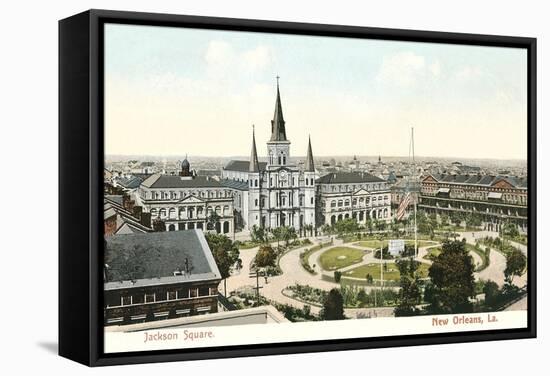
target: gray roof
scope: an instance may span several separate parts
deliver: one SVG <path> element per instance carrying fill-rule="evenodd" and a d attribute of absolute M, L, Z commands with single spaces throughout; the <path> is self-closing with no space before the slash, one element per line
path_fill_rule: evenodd
<path fill-rule="evenodd" d="M 173 175 L 168 175 L 154 174 L 144 181 L 142 185 L 149 188 L 201 188 L 222 187 L 219 181 L 216 180 L 207 176 L 184 177 Z"/>
<path fill-rule="evenodd" d="M 200 229 L 183 231 L 158 232 L 143 234 L 135 234 L 113 235 L 105 239 L 106 245 L 104 259 L 106 265 L 106 281 L 104 285 L 105 290 L 133 287 L 186 282 L 220 280 L 221 276 L 203 233 Z M 183 275 L 174 276 L 174 271 L 182 271 Z M 188 266 L 186 270 L 186 258 Z"/>
<path fill-rule="evenodd" d="M 224 168 L 224 170 L 231 171 L 245 172 L 249 172 L 250 162 L 250 161 L 235 160 L 231 160 Z M 260 171 L 264 171 L 266 170 L 267 162 L 258 162 L 259 169 Z"/>
<path fill-rule="evenodd" d="M 361 172 L 334 172 L 323 176 L 316 180 L 316 183 L 321 184 L 329 184 L 352 183 L 381 183 L 386 181 L 369 173 Z"/>
<path fill-rule="evenodd" d="M 463 175 L 441 174 L 432 174 L 428 176 L 430 176 L 437 181 L 440 182 L 452 184 L 478 185 L 483 186 L 491 186 L 498 182 L 498 181 L 503 180 L 507 182 L 516 188 L 527 189 L 527 179 L 514 176 L 492 175 Z"/>
<path fill-rule="evenodd" d="M 117 182 L 120 185 L 125 188 L 132 189 L 138 188 L 141 184 L 143 181 L 143 179 L 139 177 L 135 176 L 131 176 L 131 177 L 119 179 Z"/>
<path fill-rule="evenodd" d="M 248 189 L 248 182 L 236 181 L 237 180 L 227 179 L 223 179 L 219 182 L 224 186 L 230 188 L 239 190 L 243 191 L 247 191 Z"/>

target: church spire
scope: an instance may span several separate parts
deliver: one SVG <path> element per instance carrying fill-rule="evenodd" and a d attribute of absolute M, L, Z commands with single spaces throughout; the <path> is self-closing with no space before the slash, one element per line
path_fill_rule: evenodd
<path fill-rule="evenodd" d="M 256 146 L 255 137 L 254 124 L 253 127 L 253 132 L 252 145 L 250 161 L 249 166 L 249 172 L 259 172 L 259 165 Z"/>
<path fill-rule="evenodd" d="M 284 121 L 279 88 L 279 76 L 277 76 L 277 94 L 274 115 L 272 122 L 271 120 L 272 128 L 272 132 L 271 136 L 270 141 L 287 141 L 285 127 L 285 121 Z"/>
<path fill-rule="evenodd" d="M 313 172 L 315 171 L 313 157 L 310 136 L 309 138 L 308 147 L 306 159 L 305 164 L 305 171 L 308 172 Z"/>

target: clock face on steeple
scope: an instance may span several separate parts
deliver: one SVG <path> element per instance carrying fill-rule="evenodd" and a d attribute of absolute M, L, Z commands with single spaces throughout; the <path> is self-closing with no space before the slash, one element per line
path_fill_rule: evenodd
<path fill-rule="evenodd" d="M 279 174 L 279 179 L 283 181 L 286 181 L 287 177 L 287 172 L 285 170 L 281 170 Z"/>

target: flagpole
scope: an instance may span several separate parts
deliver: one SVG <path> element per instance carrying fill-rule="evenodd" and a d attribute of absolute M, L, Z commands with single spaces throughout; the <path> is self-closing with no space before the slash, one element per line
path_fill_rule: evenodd
<path fill-rule="evenodd" d="M 413 197 L 414 203 L 414 224 L 415 246 L 415 258 L 419 257 L 418 256 L 418 247 L 417 226 L 417 197 Z M 414 127 L 412 127 L 411 130 L 412 155 L 413 163 L 413 170 L 416 174 L 415 154 L 414 147 Z M 415 179 L 413 179 L 413 184 L 416 184 Z"/>

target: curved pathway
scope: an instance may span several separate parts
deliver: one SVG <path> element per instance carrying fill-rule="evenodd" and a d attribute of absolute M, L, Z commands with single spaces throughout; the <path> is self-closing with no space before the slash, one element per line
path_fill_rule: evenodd
<path fill-rule="evenodd" d="M 365 254 L 361 262 L 339 269 L 344 272 L 364 264 L 381 262 L 381 260 L 374 257 L 374 250 L 366 247 L 362 247 L 351 243 L 344 244 L 341 239 L 334 239 L 333 245 L 321 249 L 312 253 L 309 257 L 308 262 L 318 274 L 310 274 L 301 265 L 300 254 L 306 250 L 322 242 L 327 242 L 331 238 L 317 238 L 311 237 L 312 244 L 306 245 L 289 251 L 280 258 L 279 263 L 280 267 L 283 272 L 280 276 L 268 277 L 267 281 L 263 276 L 258 279 L 261 295 L 271 300 L 302 309 L 306 304 L 310 306 L 312 314 L 318 314 L 321 308 L 283 295 L 282 291 L 288 287 L 297 284 L 306 285 L 326 291 L 341 285 L 323 279 L 323 274 L 332 277 L 334 273 L 323 271 L 318 261 L 319 257 L 324 251 L 336 246 L 343 246 L 372 251 Z M 245 287 L 256 288 L 256 275 L 250 275 L 250 265 L 257 252 L 259 247 L 248 249 L 241 249 L 240 252 L 244 267 L 238 272 L 233 274 L 226 280 L 227 288 L 227 293 Z M 505 258 L 499 251 L 491 250 L 489 267 L 476 274 L 476 278 L 491 279 L 501 286 L 504 284 L 504 271 L 506 264 Z M 367 308 L 345 309 L 345 316 L 355 318 L 393 316 L 393 307 L 379 307 L 377 308 Z M 431 264 L 431 261 L 423 258 L 428 252 L 430 248 L 436 247 L 441 244 L 435 241 L 433 245 L 419 247 L 417 260 L 421 262 Z M 484 231 L 473 233 L 467 232 L 459 234 L 470 244 L 475 244 L 475 240 L 487 235 Z M 514 278 L 514 283 L 520 286 L 524 286 L 526 282 L 526 275 Z M 471 252 L 476 262 L 481 262 L 481 258 L 475 252 Z M 366 291 L 379 288 L 377 287 L 365 286 Z M 220 291 L 224 291 L 224 281 L 219 285 Z"/>

